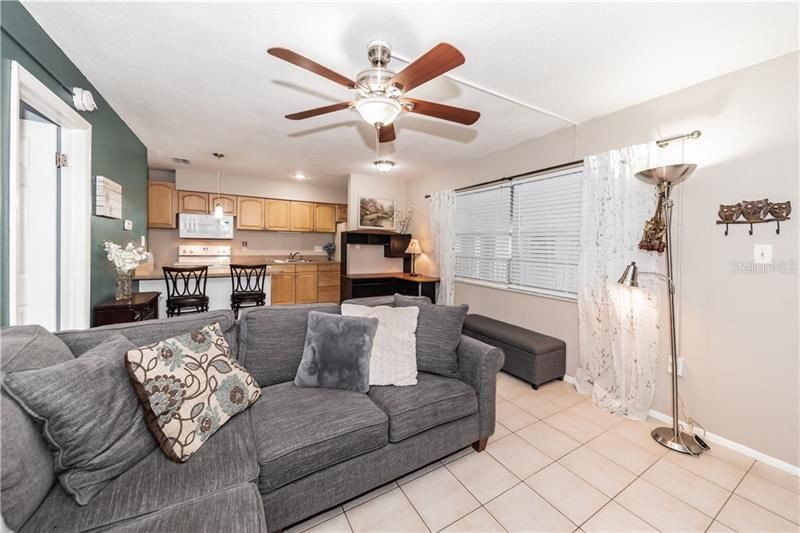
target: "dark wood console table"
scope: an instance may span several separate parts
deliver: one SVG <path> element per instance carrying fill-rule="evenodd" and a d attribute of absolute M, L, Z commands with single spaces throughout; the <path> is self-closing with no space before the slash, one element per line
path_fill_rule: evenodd
<path fill-rule="evenodd" d="M 341 294 L 343 300 L 363 297 L 389 295 L 396 293 L 412 296 L 427 296 L 435 303 L 436 291 L 435 286 L 439 278 L 420 275 L 412 276 L 408 273 L 400 272 L 394 273 L 356 274 L 342 275 Z"/>
<path fill-rule="evenodd" d="M 158 318 L 158 299 L 161 292 L 134 292 L 130 300 L 120 300 L 110 299 L 95 306 L 94 311 L 94 326 L 140 321 Z"/>

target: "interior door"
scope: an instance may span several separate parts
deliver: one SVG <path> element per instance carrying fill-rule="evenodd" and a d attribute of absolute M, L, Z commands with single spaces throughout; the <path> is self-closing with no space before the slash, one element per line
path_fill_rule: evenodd
<path fill-rule="evenodd" d="M 59 149 L 59 127 L 29 107 L 21 105 L 19 124 L 19 180 L 17 194 L 17 221 L 15 225 L 17 248 L 16 280 L 16 306 L 11 311 L 13 324 L 39 324 L 52 331 L 59 330 L 60 291 L 59 278 L 60 250 L 59 203 L 60 187 L 56 156 Z"/>

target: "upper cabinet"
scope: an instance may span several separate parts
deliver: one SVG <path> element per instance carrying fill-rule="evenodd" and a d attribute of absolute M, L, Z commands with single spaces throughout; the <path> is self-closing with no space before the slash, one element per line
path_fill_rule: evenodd
<path fill-rule="evenodd" d="M 237 204 L 237 197 L 232 195 L 218 195 L 214 193 L 209 193 L 209 213 L 213 214 L 216 205 L 219 204 L 223 206 L 224 215 L 236 215 Z"/>
<path fill-rule="evenodd" d="M 176 228 L 177 196 L 175 184 L 171 182 L 153 181 L 148 181 L 148 228 Z"/>
<path fill-rule="evenodd" d="M 287 200 L 266 199 L 266 230 L 288 231 L 291 229 L 291 202 Z"/>
<path fill-rule="evenodd" d="M 210 210 L 209 193 L 189 191 L 178 191 L 178 213 L 190 213 L 207 214 Z"/>
<path fill-rule="evenodd" d="M 335 233 L 337 222 L 347 221 L 347 205 L 341 204 L 308 202 L 234 195 L 182 190 L 176 190 L 175 182 L 155 181 L 148 181 L 148 216 L 147 227 L 152 228 L 177 228 L 177 214 L 182 213 L 205 214 L 213 214 L 217 204 L 222 205 L 225 216 L 236 216 L 236 228 L 240 230 L 260 230 Z"/>
<path fill-rule="evenodd" d="M 317 232 L 325 232 L 334 233 L 336 230 L 336 216 L 337 206 L 333 204 L 316 204 L 314 230 Z"/>
<path fill-rule="evenodd" d="M 291 230 L 294 231 L 310 232 L 314 231 L 314 208 L 315 204 L 308 202 L 298 202 L 292 201 L 290 204 L 290 214 Z"/>
<path fill-rule="evenodd" d="M 346 204 L 336 204 L 336 222 L 338 223 L 343 222 L 347 222 L 348 219 L 347 206 Z"/>
<path fill-rule="evenodd" d="M 264 199 L 260 198 L 237 196 L 236 229 L 253 230 L 259 230 L 264 229 L 265 215 L 265 207 L 266 203 Z"/>

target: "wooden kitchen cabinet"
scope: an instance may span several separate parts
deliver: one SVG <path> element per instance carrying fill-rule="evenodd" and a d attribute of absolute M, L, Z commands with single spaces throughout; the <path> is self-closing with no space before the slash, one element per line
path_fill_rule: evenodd
<path fill-rule="evenodd" d="M 298 265 L 298 271 L 295 277 L 295 303 L 300 304 L 313 303 L 317 303 L 318 279 L 317 265 Z"/>
<path fill-rule="evenodd" d="M 261 198 L 237 196 L 236 225 L 236 229 L 251 230 L 259 230 L 264 229 L 265 224 L 265 200 Z"/>
<path fill-rule="evenodd" d="M 271 273 L 271 305 L 295 304 L 295 273 L 291 272 L 285 272 L 283 273 Z"/>
<path fill-rule="evenodd" d="M 346 204 L 336 204 L 336 223 L 343 222 L 347 222 L 348 216 L 348 212 L 347 214 L 348 209 Z"/>
<path fill-rule="evenodd" d="M 148 228 L 176 228 L 177 196 L 175 184 L 171 182 L 153 181 L 148 181 L 148 217 L 147 224 Z"/>
<path fill-rule="evenodd" d="M 340 265 L 337 263 L 330 263 L 328 264 L 322 264 L 318 265 L 318 286 L 317 301 L 320 303 L 340 303 Z"/>
<path fill-rule="evenodd" d="M 291 202 L 287 200 L 266 199 L 266 222 L 265 227 L 269 230 L 282 230 L 287 231 L 291 229 Z"/>
<path fill-rule="evenodd" d="M 292 201 L 290 204 L 290 213 L 291 231 L 297 231 L 312 232 L 314 229 L 314 204 L 309 202 L 300 202 Z"/>
<path fill-rule="evenodd" d="M 209 208 L 210 204 L 209 199 L 209 193 L 190 191 L 178 191 L 178 213 L 192 213 L 205 214 L 209 213 Z"/>
<path fill-rule="evenodd" d="M 335 233 L 336 229 L 336 206 L 333 204 L 316 204 L 315 209 L 315 216 L 314 231 L 319 232 Z"/>
<path fill-rule="evenodd" d="M 208 213 L 212 215 L 217 204 L 222 205 L 224 213 L 224 215 L 229 215 L 233 216 L 236 215 L 237 204 L 237 197 L 232 195 L 218 195 L 214 193 L 209 193 L 209 208 Z"/>

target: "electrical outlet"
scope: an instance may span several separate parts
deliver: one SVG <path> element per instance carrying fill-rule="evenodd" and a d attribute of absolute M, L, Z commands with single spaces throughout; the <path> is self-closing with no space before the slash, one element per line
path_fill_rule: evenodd
<path fill-rule="evenodd" d="M 133 228 L 133 221 L 128 219 L 125 219 L 123 223 L 123 229 L 127 231 L 131 231 Z"/>
<path fill-rule="evenodd" d="M 677 360 L 678 374 L 679 378 L 683 376 L 685 367 L 684 358 L 678 356 Z M 670 375 L 672 372 L 672 362 L 670 357 L 667 362 L 667 371 Z"/>
<path fill-rule="evenodd" d="M 314 248 L 314 252 L 320 253 L 324 251 L 323 250 L 322 246 L 315 245 Z"/>
<path fill-rule="evenodd" d="M 772 245 L 760 244 L 755 244 L 753 248 L 753 253 L 754 263 L 759 264 L 768 264 L 772 263 L 773 248 Z"/>

